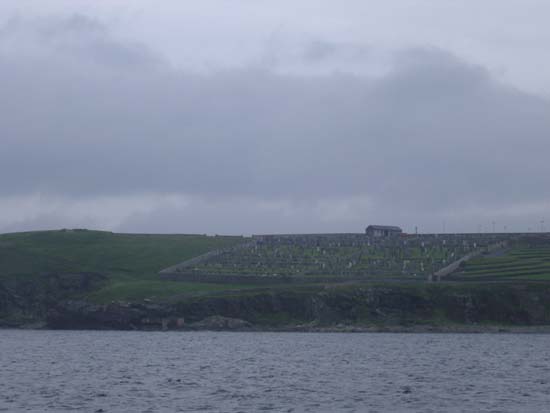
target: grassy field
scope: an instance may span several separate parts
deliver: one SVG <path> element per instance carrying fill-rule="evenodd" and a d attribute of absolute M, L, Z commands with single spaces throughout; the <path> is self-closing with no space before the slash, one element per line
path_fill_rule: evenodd
<path fill-rule="evenodd" d="M 95 301 L 126 300 L 161 297 L 197 291 L 216 291 L 226 289 L 227 285 L 169 282 L 158 280 L 158 271 L 173 264 L 193 257 L 214 249 L 231 246 L 244 241 L 242 237 L 224 236 L 182 235 L 118 234 L 108 232 L 84 230 L 61 230 L 6 234 L 0 235 L 0 280 L 4 279 L 40 277 L 48 273 L 93 272 L 105 274 L 108 278 L 107 283 L 99 290 L 94 292 L 89 296 Z"/>
<path fill-rule="evenodd" d="M 192 283 L 174 281 L 154 280 L 138 280 L 134 281 L 113 281 L 104 287 L 87 295 L 86 298 L 93 302 L 100 303 L 108 303 L 114 301 L 140 301 L 146 299 L 165 299 L 190 295 L 195 295 L 204 293 L 227 292 L 238 290 L 253 288 L 257 288 L 257 286 L 240 284 L 241 285 L 230 284 Z"/>
<path fill-rule="evenodd" d="M 500 280 L 550 280 L 550 240 L 541 243 L 539 239 L 535 244 L 528 241 L 524 241 L 513 246 L 508 250 L 495 255 L 483 256 L 470 261 L 465 264 L 463 270 L 455 275 L 455 278 L 460 278 L 466 280 L 477 280 L 481 281 Z"/>

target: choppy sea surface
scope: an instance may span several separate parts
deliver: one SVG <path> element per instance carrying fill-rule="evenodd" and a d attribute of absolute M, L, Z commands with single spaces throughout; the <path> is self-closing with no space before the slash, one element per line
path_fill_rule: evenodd
<path fill-rule="evenodd" d="M 550 335 L 478 334 L 391 334 L 154 332 L 47 331 L 0 330 L 0 411 L 64 412 L 69 411 L 112 412 L 193 412 L 197 411 L 230 412 L 394 412 L 407 411 L 430 412 L 550 412 Z"/>

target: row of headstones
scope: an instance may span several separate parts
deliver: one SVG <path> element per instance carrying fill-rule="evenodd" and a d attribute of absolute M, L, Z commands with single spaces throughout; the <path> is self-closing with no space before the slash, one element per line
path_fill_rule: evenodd
<path fill-rule="evenodd" d="M 290 272 L 332 272 L 336 271 L 351 272 L 357 263 L 349 257 L 338 253 L 351 244 L 356 246 L 356 253 L 365 254 L 368 272 L 380 270 L 399 270 L 405 273 L 425 272 L 427 267 L 444 266 L 449 260 L 466 253 L 490 241 L 483 237 L 459 236 L 442 237 L 430 236 L 421 236 L 410 239 L 371 239 L 361 234 L 339 234 L 332 236 L 301 236 L 273 237 L 258 239 L 243 248 L 233 249 L 214 255 L 202 262 L 204 272 L 214 266 L 223 272 L 223 268 L 229 266 L 233 272 L 237 268 L 244 272 L 249 272 L 250 267 L 263 268 L 265 272 L 286 270 Z M 323 260 L 311 260 L 316 251 Z M 416 257 L 412 250 L 419 249 L 422 257 Z M 437 252 L 444 254 L 441 260 L 434 258 Z M 363 266 L 358 266 L 354 272 L 364 272 Z M 307 251 L 308 255 L 306 260 L 299 254 Z M 194 269 L 200 271 L 200 265 Z M 379 256 L 373 260 L 372 255 Z M 325 244 L 322 248 L 319 243 Z M 407 265 L 405 261 L 412 263 Z"/>

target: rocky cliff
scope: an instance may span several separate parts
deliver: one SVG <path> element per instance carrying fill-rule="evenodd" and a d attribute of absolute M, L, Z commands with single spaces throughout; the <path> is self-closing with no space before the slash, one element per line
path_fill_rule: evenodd
<path fill-rule="evenodd" d="M 52 272 L 34 276 L 20 277 L 4 277 L 0 283 L 0 326 L 15 326 L 37 322 L 44 322 L 48 311 L 64 302 L 70 297 L 74 297 L 92 290 L 101 285 L 107 279 L 103 274 L 90 272 L 60 273 Z"/>
<path fill-rule="evenodd" d="M 336 326 L 375 327 L 395 327 L 473 325 L 529 326 L 550 325 L 550 284 L 496 284 L 474 285 L 427 284 L 407 285 L 359 285 L 254 291 L 238 294 L 191 298 L 170 303 L 114 303 L 107 305 L 97 305 L 75 300 L 60 302 L 48 310 L 46 320 L 49 328 L 180 329 L 291 329 L 330 328 Z"/>

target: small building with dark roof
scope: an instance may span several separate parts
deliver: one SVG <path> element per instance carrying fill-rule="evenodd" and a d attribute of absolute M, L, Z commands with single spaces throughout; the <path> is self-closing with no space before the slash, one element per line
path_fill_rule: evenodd
<path fill-rule="evenodd" d="M 401 235 L 403 231 L 400 227 L 395 226 L 373 225 L 369 225 L 366 229 L 366 235 L 376 237 L 386 237 L 397 236 Z"/>

